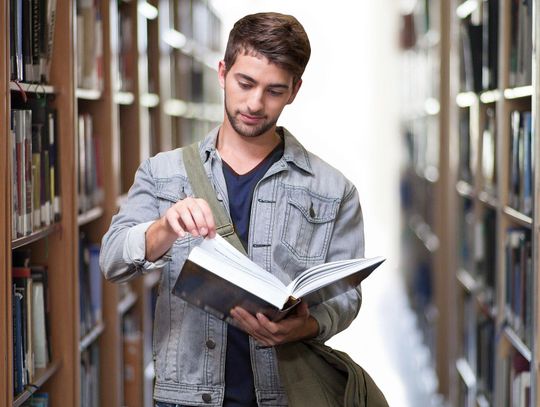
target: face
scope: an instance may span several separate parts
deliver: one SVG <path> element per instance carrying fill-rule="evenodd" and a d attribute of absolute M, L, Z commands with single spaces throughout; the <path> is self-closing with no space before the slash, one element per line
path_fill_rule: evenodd
<path fill-rule="evenodd" d="M 227 71 L 222 60 L 219 65 L 219 81 L 225 92 L 225 102 L 226 120 L 238 135 L 245 137 L 256 137 L 273 132 L 278 119 L 284 107 L 293 101 L 301 84 L 300 80 L 293 89 L 293 75 L 274 64 L 269 63 L 267 59 L 261 56 L 239 54 L 233 66 Z"/>

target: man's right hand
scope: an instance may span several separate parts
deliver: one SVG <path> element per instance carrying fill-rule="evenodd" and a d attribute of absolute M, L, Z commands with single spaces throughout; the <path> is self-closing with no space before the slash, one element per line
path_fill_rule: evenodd
<path fill-rule="evenodd" d="M 213 238 L 216 234 L 214 218 L 208 203 L 203 199 L 188 197 L 178 202 L 168 209 L 164 216 L 152 224 L 148 229 L 146 233 L 146 251 L 145 256 L 148 261 L 155 261 L 164 255 L 170 248 L 176 239 L 183 238 L 188 232 L 194 236 L 200 236 Z"/>

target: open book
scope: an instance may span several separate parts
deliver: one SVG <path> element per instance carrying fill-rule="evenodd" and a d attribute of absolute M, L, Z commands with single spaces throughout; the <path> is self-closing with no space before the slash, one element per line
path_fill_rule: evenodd
<path fill-rule="evenodd" d="M 173 288 L 173 293 L 188 302 L 205 310 L 224 320 L 229 320 L 229 311 L 236 306 L 240 306 L 253 314 L 261 312 L 274 321 L 281 319 L 302 300 L 311 305 L 320 303 L 358 286 L 363 280 L 386 259 L 379 257 L 336 261 L 315 266 L 302 272 L 288 285 L 283 284 L 279 279 L 256 264 L 217 234 L 214 239 L 204 239 L 202 243 L 191 251 Z"/>

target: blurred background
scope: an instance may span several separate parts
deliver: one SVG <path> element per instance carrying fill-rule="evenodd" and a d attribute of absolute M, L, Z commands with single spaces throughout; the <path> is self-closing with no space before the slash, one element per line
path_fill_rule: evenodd
<path fill-rule="evenodd" d="M 47 0 L 31 1 L 11 0 L 0 3 L 0 135 L 0 186 L 4 191 L 0 206 L 0 315 L 0 406 L 153 407 L 152 329 L 162 276 L 158 270 L 117 285 L 103 279 L 98 262 L 101 240 L 114 215 L 125 202 L 137 167 L 150 156 L 200 140 L 223 119 L 223 96 L 217 80 L 217 68 L 233 23 L 250 12 L 275 11 L 293 15 L 305 26 L 313 50 L 298 97 L 282 114 L 279 124 L 288 128 L 305 146 L 343 172 L 358 188 L 363 210 L 367 256 L 384 256 L 388 260 L 362 284 L 363 304 L 357 319 L 348 329 L 332 338 L 329 345 L 348 353 L 375 379 L 392 407 L 540 407 L 539 386 L 540 314 L 538 264 L 540 166 L 535 163 L 538 154 L 540 8 L 537 0 L 368 0 L 323 2 L 303 0 Z"/>

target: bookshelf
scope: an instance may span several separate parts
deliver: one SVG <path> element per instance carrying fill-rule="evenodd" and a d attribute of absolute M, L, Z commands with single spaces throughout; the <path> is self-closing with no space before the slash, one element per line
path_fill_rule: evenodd
<path fill-rule="evenodd" d="M 0 130 L 2 137 L 0 176 L 4 193 L 0 205 L 0 246 L 2 253 L 0 288 L 0 348 L 4 368 L 0 370 L 0 405 L 21 406 L 36 393 L 48 392 L 50 405 L 86 406 L 93 402 L 105 406 L 152 406 L 153 367 L 151 358 L 153 309 L 161 275 L 157 272 L 121 285 L 105 282 L 99 274 L 96 282 L 88 283 L 81 270 L 88 270 L 96 259 L 96 248 L 127 193 L 139 163 L 156 152 L 177 147 L 192 140 L 190 132 L 180 136 L 180 127 L 189 132 L 198 130 L 193 139 L 200 138 L 220 118 L 210 114 L 196 114 L 192 112 L 219 106 L 221 94 L 215 77 L 220 46 L 219 18 L 207 1 L 199 0 L 79 0 L 72 2 L 57 2 L 50 76 L 46 83 L 11 82 L 10 38 L 15 37 L 9 26 L 13 19 L 11 7 L 15 2 L 3 2 L 0 8 L 0 25 L 3 31 L 0 42 Z M 58 151 L 58 185 L 61 213 L 56 222 L 32 229 L 32 233 L 12 237 L 12 220 L 18 221 L 19 215 L 14 212 L 12 178 L 12 163 L 20 171 L 12 154 L 11 109 L 27 109 L 26 97 L 30 100 L 39 99 L 57 111 L 54 128 Z M 30 265 L 46 265 L 50 356 L 47 366 L 35 370 L 31 381 L 15 394 L 14 355 L 16 319 L 12 310 L 16 302 L 13 298 L 12 254 L 21 251 L 30 252 Z M 191 46 L 180 51 L 164 41 L 164 34 L 174 29 Z M 185 92 L 179 100 L 171 93 L 173 80 L 187 85 L 196 80 L 199 92 Z M 81 318 L 83 301 L 99 306 L 92 324 L 88 325 Z M 167 111 L 166 107 L 178 100 L 191 109 Z M 182 71 L 172 62 L 185 55 L 189 62 Z M 124 372 L 128 365 L 135 372 L 134 382 L 126 382 Z M 128 344 L 141 357 L 130 360 L 127 352 Z M 182 19 L 184 25 L 197 28 L 183 33 L 178 23 Z M 87 249 L 79 249 L 81 235 L 89 245 Z M 137 392 L 130 392 L 130 386 L 136 385 Z M 129 37 L 129 44 L 121 42 Z"/>
<path fill-rule="evenodd" d="M 538 267 L 539 208 L 538 202 L 539 174 L 537 164 L 539 131 L 536 125 L 539 116 L 538 95 L 540 89 L 537 46 L 540 42 L 540 9 L 537 1 L 515 2 L 508 0 L 455 0 L 448 2 L 438 2 L 445 11 L 441 15 L 441 53 L 433 60 L 420 60 L 420 69 L 430 72 L 448 86 L 444 92 L 441 84 L 440 127 L 430 135 L 439 140 L 439 174 L 440 188 L 435 190 L 431 201 L 405 194 L 404 219 L 410 223 L 411 213 L 425 212 L 425 206 L 450 220 L 442 230 L 439 260 L 431 269 L 435 287 L 437 278 L 446 282 L 445 291 L 432 290 L 431 304 L 444 304 L 448 309 L 447 318 L 439 319 L 447 337 L 446 346 L 435 349 L 432 354 L 439 378 L 439 391 L 451 405 L 473 407 L 538 406 L 539 361 L 537 356 L 540 337 L 537 333 L 540 312 L 536 294 L 539 290 Z M 413 159 L 404 171 L 405 186 L 417 181 L 415 172 L 410 170 L 415 161 L 426 160 L 426 154 L 417 132 L 406 131 Z M 404 48 L 404 58 L 415 58 L 425 50 L 425 43 L 417 39 Z M 418 6 L 410 13 L 404 13 L 403 21 L 414 17 L 414 22 L 427 20 L 425 7 Z M 415 258 L 404 265 L 407 272 L 420 269 L 422 263 Z M 412 303 L 421 290 L 414 286 L 411 292 Z M 425 335 L 427 344 L 433 342 L 429 333 Z M 405 233 L 404 242 L 410 246 L 409 237 Z M 446 207 L 436 209 L 442 200 Z M 415 38 L 405 31 L 406 39 Z M 407 116 L 403 114 L 403 122 L 407 126 Z M 449 41 L 443 46 L 445 35 Z"/>

